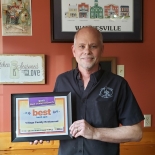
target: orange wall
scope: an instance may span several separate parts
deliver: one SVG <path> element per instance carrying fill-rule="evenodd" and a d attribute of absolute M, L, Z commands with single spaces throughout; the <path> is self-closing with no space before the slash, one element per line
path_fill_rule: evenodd
<path fill-rule="evenodd" d="M 33 29 L 33 36 L 29 37 L 0 37 L 0 53 L 5 54 L 45 54 L 47 59 L 46 60 L 46 85 L 0 85 L 0 132 L 11 131 L 10 120 L 11 122 L 10 116 L 11 108 L 10 95 L 11 93 L 32 92 L 43 92 L 52 91 L 54 86 L 55 80 L 58 74 L 71 69 L 72 65 L 71 61 L 72 55 L 70 47 L 73 44 L 69 43 L 51 43 L 50 38 L 50 0 L 32 0 L 32 7 Z M 144 17 L 143 15 L 144 23 L 144 39 L 143 43 L 105 43 L 105 47 L 104 56 L 108 57 L 111 56 L 117 57 L 117 64 L 121 64 L 125 65 L 125 78 L 129 83 L 142 109 L 143 113 L 153 115 L 152 120 L 152 126 L 155 127 L 155 72 L 154 68 L 155 64 L 155 38 L 154 40 L 155 32 L 155 22 L 151 13 L 150 10 L 154 10 L 155 1 L 151 1 L 144 0 Z"/>

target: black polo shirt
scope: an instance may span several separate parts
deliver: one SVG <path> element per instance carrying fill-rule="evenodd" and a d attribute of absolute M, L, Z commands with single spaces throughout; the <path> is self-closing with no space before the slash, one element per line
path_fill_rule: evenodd
<path fill-rule="evenodd" d="M 84 86 L 82 81 L 79 77 L 78 69 L 73 70 L 69 71 L 59 75 L 56 81 L 54 92 L 71 92 L 72 100 L 72 106 L 73 122 L 77 120 L 84 119 L 92 126 L 98 128 L 111 128 L 118 127 L 120 123 L 125 126 L 128 125 L 133 125 L 140 122 L 144 119 L 143 115 L 131 90 L 126 80 L 123 78 L 110 72 L 104 71 L 102 69 L 92 74 L 91 74 L 89 83 L 84 91 Z M 109 143 L 101 141 L 87 139 L 82 137 L 78 137 L 71 140 L 64 140 L 60 141 L 59 155 L 119 155 L 119 144 L 115 143 Z"/>

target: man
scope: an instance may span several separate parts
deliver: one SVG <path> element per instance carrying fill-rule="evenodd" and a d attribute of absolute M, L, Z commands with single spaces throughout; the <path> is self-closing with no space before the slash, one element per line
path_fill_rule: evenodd
<path fill-rule="evenodd" d="M 130 88 L 125 80 L 121 77 L 106 71 L 102 70 L 99 64 L 99 61 L 104 49 L 102 41 L 102 36 L 100 32 L 96 29 L 90 26 L 80 29 L 76 34 L 74 40 L 74 44 L 72 47 L 72 51 L 75 58 L 78 64 L 78 68 L 59 75 L 56 81 L 54 91 L 59 92 L 70 91 L 72 95 L 72 103 L 73 123 L 70 127 L 70 132 L 74 138 L 71 140 L 64 140 L 60 141 L 59 155 L 119 155 L 119 143 L 133 141 L 137 141 L 141 140 L 142 136 L 142 131 L 140 123 L 144 118 L 142 113 Z M 38 144 L 38 141 L 33 142 Z"/>

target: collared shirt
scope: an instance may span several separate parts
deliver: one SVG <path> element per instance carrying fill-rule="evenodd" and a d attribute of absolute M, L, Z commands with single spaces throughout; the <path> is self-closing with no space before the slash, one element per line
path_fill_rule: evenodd
<path fill-rule="evenodd" d="M 84 86 L 82 81 L 79 77 L 79 72 L 77 68 L 73 70 L 69 71 L 58 76 L 54 90 L 54 92 L 71 92 L 72 102 L 72 115 L 73 122 L 77 120 L 84 119 L 92 126 L 98 128 L 111 128 L 118 127 L 120 123 L 125 126 L 126 125 L 133 125 L 138 123 L 144 119 L 143 115 L 133 94 L 126 80 L 123 78 L 110 72 L 105 71 L 101 69 L 90 76 L 90 80 L 85 90 L 84 91 Z M 74 138 L 71 140 L 61 140 L 60 142 L 59 155 L 119 155 L 119 144 L 113 143 L 109 143 L 97 140 L 93 140 L 87 139 L 81 136 L 82 137 Z"/>

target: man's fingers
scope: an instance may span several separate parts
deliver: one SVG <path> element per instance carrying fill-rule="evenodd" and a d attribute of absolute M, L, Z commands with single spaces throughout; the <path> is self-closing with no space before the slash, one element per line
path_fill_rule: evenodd
<path fill-rule="evenodd" d="M 38 140 L 35 140 L 34 143 L 35 144 L 37 145 L 38 144 Z"/>
<path fill-rule="evenodd" d="M 36 144 L 34 145 L 38 144 L 38 140 L 33 141 L 35 142 L 30 142 L 30 145 Z"/>
<path fill-rule="evenodd" d="M 34 145 L 33 144 L 37 145 L 38 143 L 43 144 L 43 140 L 38 140 L 40 141 L 36 140 L 34 142 L 30 142 L 30 145 Z M 50 141 L 45 141 L 48 143 L 50 143 Z"/>

